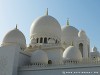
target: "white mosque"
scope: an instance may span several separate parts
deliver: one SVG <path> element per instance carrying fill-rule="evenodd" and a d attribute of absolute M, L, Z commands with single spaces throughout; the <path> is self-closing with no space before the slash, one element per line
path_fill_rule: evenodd
<path fill-rule="evenodd" d="M 9 31 L 5 36 L 2 42 L 0 49 L 0 75 L 65 75 L 63 74 L 70 75 L 98 75 L 96 74 L 100 75 L 99 73 L 100 71 L 100 55 L 96 47 L 93 47 L 91 52 L 90 47 L 90 41 L 84 30 L 79 30 L 69 24 L 69 20 L 67 20 L 67 25 L 64 26 L 66 27 L 61 28 L 61 26 L 57 20 L 53 17 L 49 15 L 48 14 L 48 9 L 46 13 L 46 14 L 34 20 L 31 26 L 30 31 L 30 43 L 27 47 L 26 43 L 26 39 L 24 35 L 17 27 L 12 30 Z"/>

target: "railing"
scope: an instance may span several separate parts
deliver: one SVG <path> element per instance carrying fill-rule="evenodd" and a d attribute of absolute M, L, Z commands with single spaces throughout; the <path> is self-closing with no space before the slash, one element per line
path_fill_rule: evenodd
<path fill-rule="evenodd" d="M 100 65 L 100 61 L 96 59 L 96 60 L 85 59 L 85 60 L 80 61 L 76 62 L 78 61 L 72 61 L 66 62 L 62 64 L 41 64 L 37 63 L 31 64 L 24 66 L 21 67 L 24 68 L 46 68 L 53 67 L 66 66 L 66 67 L 69 66 L 74 67 L 72 66 L 77 66 L 81 65 L 79 66 L 90 65 Z"/>
<path fill-rule="evenodd" d="M 61 44 L 43 44 L 39 43 L 33 46 L 34 47 L 29 47 L 30 50 L 33 49 L 31 50 L 36 49 L 44 49 L 47 48 L 45 49 L 49 48 L 53 48 L 54 46 L 54 48 L 58 47 L 56 48 L 61 47 Z"/>

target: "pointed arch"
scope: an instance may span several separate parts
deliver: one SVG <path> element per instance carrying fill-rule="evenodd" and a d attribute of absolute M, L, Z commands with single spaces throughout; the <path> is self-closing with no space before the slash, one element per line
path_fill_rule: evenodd
<path fill-rule="evenodd" d="M 83 58 L 83 43 L 80 43 L 79 45 L 79 49 L 82 55 Z"/>
<path fill-rule="evenodd" d="M 39 42 L 39 38 L 36 39 L 37 43 Z"/>
<path fill-rule="evenodd" d="M 52 64 L 52 60 L 48 60 L 48 64 Z"/>
<path fill-rule="evenodd" d="M 40 43 L 43 43 L 43 38 L 41 36 L 40 40 Z"/>
<path fill-rule="evenodd" d="M 90 55 L 89 56 L 90 51 L 90 47 L 91 46 L 87 45 L 88 49 L 88 58 Z"/>
<path fill-rule="evenodd" d="M 47 42 L 47 38 L 45 36 L 44 41 L 45 45 Z"/>

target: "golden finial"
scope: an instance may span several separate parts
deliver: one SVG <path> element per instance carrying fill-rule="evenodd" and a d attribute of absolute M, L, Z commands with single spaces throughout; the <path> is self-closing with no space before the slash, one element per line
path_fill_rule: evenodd
<path fill-rule="evenodd" d="M 16 30 L 17 28 L 17 23 L 16 25 Z"/>
<path fill-rule="evenodd" d="M 71 42 L 71 46 L 74 46 L 73 41 Z"/>
<path fill-rule="evenodd" d="M 67 20 L 67 26 L 71 25 L 69 23 L 69 17 Z"/>
<path fill-rule="evenodd" d="M 47 16 L 48 14 L 48 9 L 47 7 L 46 14 Z"/>

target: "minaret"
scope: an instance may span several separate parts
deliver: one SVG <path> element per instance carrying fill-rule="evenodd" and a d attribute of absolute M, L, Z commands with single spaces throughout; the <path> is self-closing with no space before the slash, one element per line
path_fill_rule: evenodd
<path fill-rule="evenodd" d="M 16 30 L 17 28 L 17 23 L 16 25 Z"/>
<path fill-rule="evenodd" d="M 48 9 L 47 7 L 46 14 L 48 17 Z"/>
<path fill-rule="evenodd" d="M 67 20 L 67 26 L 71 25 L 69 23 L 69 17 Z"/>

